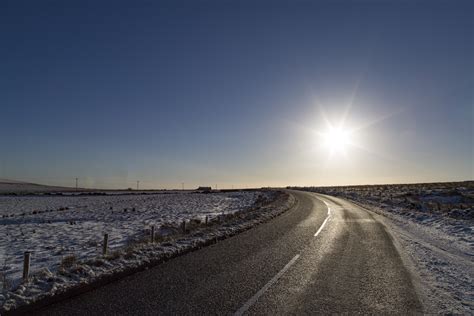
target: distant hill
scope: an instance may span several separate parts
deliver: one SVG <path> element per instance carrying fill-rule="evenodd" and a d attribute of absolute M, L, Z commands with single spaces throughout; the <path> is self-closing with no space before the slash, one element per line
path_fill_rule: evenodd
<path fill-rule="evenodd" d="M 67 187 L 51 186 L 39 184 L 25 182 L 16 180 L 4 179 L 0 179 L 0 194 L 22 194 L 37 193 L 60 192 L 74 191 L 74 188 Z"/>
<path fill-rule="evenodd" d="M 8 183 L 12 184 L 19 183 L 27 183 L 27 182 L 15 180 L 8 179 L 4 179 L 0 178 L 0 183 Z"/>

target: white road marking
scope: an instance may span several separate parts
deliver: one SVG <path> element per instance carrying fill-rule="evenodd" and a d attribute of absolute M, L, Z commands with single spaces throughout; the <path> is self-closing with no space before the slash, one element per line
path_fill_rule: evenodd
<path fill-rule="evenodd" d="M 314 235 L 315 237 L 319 235 L 319 234 L 322 230 L 329 219 L 331 217 L 328 215 L 324 221 L 323 223 L 318 230 Z"/>
<path fill-rule="evenodd" d="M 331 210 L 331 209 L 329 205 L 326 201 L 322 200 L 324 202 L 328 209 L 328 214 L 326 218 L 323 223 L 318 230 L 314 235 L 314 237 L 318 236 L 322 230 L 329 219 L 330 218 Z"/>
<path fill-rule="evenodd" d="M 295 263 L 300 256 L 301 255 L 297 254 L 286 264 L 282 270 L 281 270 L 268 282 L 253 296 L 238 310 L 234 314 L 234 316 L 240 316 L 244 314 L 272 285 Z M 322 230 L 329 219 L 330 219 L 331 209 L 328 203 L 323 200 L 328 209 L 328 214 L 326 218 L 323 223 L 315 234 L 315 238 Z"/>
<path fill-rule="evenodd" d="M 269 288 L 293 265 L 301 255 L 297 254 L 286 264 L 282 270 L 281 270 L 266 284 L 253 296 L 238 310 L 234 313 L 234 316 L 239 316 L 244 314 Z"/>

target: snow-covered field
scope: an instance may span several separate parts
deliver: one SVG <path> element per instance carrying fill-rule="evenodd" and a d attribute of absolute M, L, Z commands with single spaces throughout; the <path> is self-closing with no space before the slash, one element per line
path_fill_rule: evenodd
<path fill-rule="evenodd" d="M 32 270 L 45 267 L 52 271 L 56 269 L 64 257 L 73 255 L 80 260 L 97 255 L 100 251 L 104 233 L 109 233 L 109 245 L 111 249 L 124 246 L 132 239 L 141 235 L 153 225 L 164 234 L 164 227 L 177 226 L 185 220 L 199 219 L 203 222 L 206 216 L 210 219 L 222 213 L 231 213 L 249 208 L 253 205 L 259 196 L 268 195 L 268 193 L 256 192 L 234 192 L 230 193 L 201 194 L 191 193 L 133 195 L 77 196 L 0 196 L 0 271 L 7 274 L 9 279 L 18 280 L 21 274 L 24 251 L 32 251 Z"/>
<path fill-rule="evenodd" d="M 474 182 L 469 182 L 399 185 L 331 187 L 312 187 L 303 189 L 325 194 L 342 197 L 352 201 L 380 215 L 380 219 L 388 226 L 393 234 L 408 267 L 416 278 L 418 289 L 423 301 L 427 313 L 446 314 L 474 314 Z"/>
<path fill-rule="evenodd" d="M 99 196 L 0 196 L 0 235 L 1 285 L 5 287 L 0 295 L 0 310 L 7 310 L 58 294 L 75 287 L 93 282 L 98 279 L 129 271 L 202 246 L 245 230 L 280 214 L 291 206 L 295 200 L 285 192 L 267 191 L 245 191 L 207 194 L 199 193 L 176 193 L 111 195 Z M 32 251 L 32 272 L 28 282 L 21 282 L 23 251 Z M 103 233 L 108 233 L 110 249 L 106 256 L 102 255 Z M 155 243 L 150 243 L 150 226 L 156 227 Z M 186 221 L 186 232 L 182 231 L 182 221 Z"/>

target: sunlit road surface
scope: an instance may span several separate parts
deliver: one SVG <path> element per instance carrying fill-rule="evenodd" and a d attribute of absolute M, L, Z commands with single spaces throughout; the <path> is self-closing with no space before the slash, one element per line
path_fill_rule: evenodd
<path fill-rule="evenodd" d="M 291 192 L 298 199 L 295 207 L 274 220 L 216 244 L 174 259 L 149 270 L 134 275 L 77 297 L 52 305 L 40 312 L 45 315 L 111 315 L 126 314 L 147 315 L 206 314 L 233 315 L 343 313 L 389 313 L 402 314 L 423 311 L 410 279 L 385 227 L 374 219 L 368 212 L 342 199 L 301 192 Z"/>

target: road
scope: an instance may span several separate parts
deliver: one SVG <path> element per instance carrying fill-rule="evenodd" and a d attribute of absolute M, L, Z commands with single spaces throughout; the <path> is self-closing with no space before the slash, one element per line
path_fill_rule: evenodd
<path fill-rule="evenodd" d="M 298 203 L 287 212 L 267 223 L 216 244 L 174 259 L 151 269 L 133 275 L 90 292 L 50 306 L 34 314 L 51 315 L 117 315 L 124 314 L 155 315 L 186 314 L 227 315 L 359 313 L 379 313 L 403 314 L 423 311 L 410 277 L 384 225 L 374 219 L 370 213 L 342 199 L 303 192 L 291 191 Z"/>

